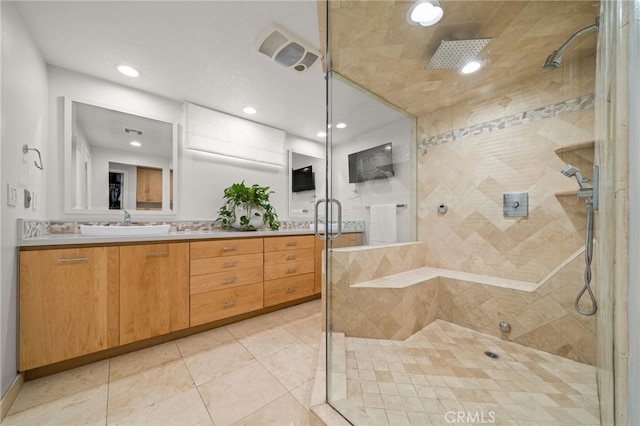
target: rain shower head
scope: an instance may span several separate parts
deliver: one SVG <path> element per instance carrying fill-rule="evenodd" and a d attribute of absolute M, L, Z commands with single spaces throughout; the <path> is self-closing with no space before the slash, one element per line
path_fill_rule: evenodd
<path fill-rule="evenodd" d="M 585 189 L 584 182 L 587 181 L 581 174 L 579 169 L 571 164 L 567 164 L 561 171 L 562 174 L 568 177 L 575 177 L 581 189 Z"/>
<path fill-rule="evenodd" d="M 599 18 L 596 18 L 596 22 L 592 25 L 584 28 L 578 31 L 571 36 L 559 49 L 554 51 L 551 55 L 549 55 L 543 65 L 543 69 L 548 70 L 553 70 L 558 68 L 562 60 L 563 54 L 565 50 L 574 39 L 588 32 L 593 31 L 599 31 Z"/>

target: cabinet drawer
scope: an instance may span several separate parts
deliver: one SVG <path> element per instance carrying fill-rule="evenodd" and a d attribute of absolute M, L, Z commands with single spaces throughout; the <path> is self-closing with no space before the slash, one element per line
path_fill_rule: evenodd
<path fill-rule="evenodd" d="M 302 248 L 304 249 L 287 250 L 271 252 L 266 252 L 264 255 L 264 261 L 265 265 L 272 265 L 285 263 L 290 262 L 296 263 L 301 261 L 310 260 L 314 259 L 314 248 Z"/>
<path fill-rule="evenodd" d="M 264 272 L 264 281 L 309 273 L 314 273 L 314 259 L 309 260 L 272 265 L 265 265 Z"/>
<path fill-rule="evenodd" d="M 277 237 L 264 238 L 264 248 L 265 252 L 287 250 L 305 248 L 314 248 L 314 235 L 308 235 L 306 236 L 299 236 Z"/>
<path fill-rule="evenodd" d="M 217 273 L 192 276 L 190 280 L 190 295 L 208 292 L 209 291 L 235 287 L 255 283 L 261 283 L 263 279 L 263 267 L 257 267 L 255 268 L 243 269 L 231 271 L 226 271 Z"/>
<path fill-rule="evenodd" d="M 314 294 L 314 274 L 310 273 L 303 275 L 272 280 L 265 281 L 264 286 L 264 306 L 270 306 L 312 295 Z"/>
<path fill-rule="evenodd" d="M 240 255 L 258 253 L 263 251 L 263 238 L 258 238 L 256 239 L 220 240 L 212 241 L 191 242 L 191 259 L 199 259 L 201 258 Z"/>
<path fill-rule="evenodd" d="M 263 287 L 262 283 L 257 283 L 228 289 L 211 291 L 206 293 L 202 293 L 191 296 L 191 326 L 198 325 L 226 318 L 263 308 Z"/>
<path fill-rule="evenodd" d="M 213 273 L 233 271 L 243 269 L 262 267 L 263 261 L 263 254 L 261 253 L 243 255 L 205 258 L 191 260 L 191 268 L 190 275 L 193 276 Z"/>

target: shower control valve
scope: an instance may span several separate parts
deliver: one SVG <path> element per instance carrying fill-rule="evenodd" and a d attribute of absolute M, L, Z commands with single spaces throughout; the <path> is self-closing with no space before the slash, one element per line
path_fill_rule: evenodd
<path fill-rule="evenodd" d="M 528 194 L 525 192 L 519 192 L 517 193 L 507 193 L 503 194 L 503 217 L 528 217 Z"/>

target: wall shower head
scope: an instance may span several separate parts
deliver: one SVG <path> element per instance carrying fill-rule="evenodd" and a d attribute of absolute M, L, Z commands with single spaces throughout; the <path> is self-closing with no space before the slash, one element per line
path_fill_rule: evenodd
<path fill-rule="evenodd" d="M 596 22 L 592 25 L 584 28 L 578 31 L 571 36 L 559 49 L 554 51 L 551 55 L 549 55 L 543 65 L 543 69 L 548 70 L 552 70 L 557 69 L 560 65 L 564 51 L 574 39 L 588 32 L 593 31 L 599 31 L 599 18 L 596 18 Z"/>
<path fill-rule="evenodd" d="M 568 177 L 575 177 L 581 189 L 585 189 L 584 182 L 587 181 L 581 174 L 579 169 L 571 164 L 567 164 L 561 171 L 562 174 Z"/>
<path fill-rule="evenodd" d="M 563 51 L 557 50 L 548 56 L 543 66 L 543 69 L 548 70 L 553 70 L 558 68 L 562 60 Z"/>

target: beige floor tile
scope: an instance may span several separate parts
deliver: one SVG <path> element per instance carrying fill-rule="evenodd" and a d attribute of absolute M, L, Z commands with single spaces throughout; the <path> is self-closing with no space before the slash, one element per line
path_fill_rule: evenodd
<path fill-rule="evenodd" d="M 245 338 L 272 328 L 278 327 L 280 325 L 277 323 L 267 315 L 263 315 L 227 325 L 225 328 L 234 338 L 238 339 Z"/>
<path fill-rule="evenodd" d="M 230 342 L 224 343 L 214 348 L 185 357 L 184 361 L 196 385 L 200 385 L 211 380 L 239 369 L 247 365 L 255 359 L 241 344 L 234 340 Z"/>
<path fill-rule="evenodd" d="M 107 416 L 107 406 L 108 384 L 103 384 L 96 387 L 85 389 L 73 394 L 56 399 L 16 413 L 8 416 L 2 421 L 2 425 L 79 425 L 83 424 L 92 425 L 105 425 Z"/>
<path fill-rule="evenodd" d="M 239 338 L 238 341 L 258 359 L 265 358 L 274 353 L 283 349 L 288 346 L 302 342 L 299 339 L 281 328 L 276 327 L 261 331 L 245 337 Z"/>
<path fill-rule="evenodd" d="M 410 412 L 410 411 L 406 413 L 408 417 L 411 425 L 420 426 L 418 425 L 428 426 L 433 424 L 431 421 L 428 413 L 414 412 Z"/>
<path fill-rule="evenodd" d="M 159 366 L 167 362 L 181 358 L 181 355 L 175 342 L 168 342 L 112 358 L 110 361 L 109 380 L 112 381 L 130 376 L 147 369 Z"/>
<path fill-rule="evenodd" d="M 235 341 L 235 337 L 228 331 L 226 327 L 220 327 L 180 339 L 175 342 L 184 358 L 199 352 L 214 348 L 227 343 Z"/>
<path fill-rule="evenodd" d="M 198 387 L 201 395 L 206 405 L 210 415 L 216 425 L 226 425 L 237 422 L 287 393 L 286 389 L 266 370 L 257 361 L 253 361 L 245 367 L 210 381 Z"/>
<path fill-rule="evenodd" d="M 148 369 L 134 375 L 114 381 L 109 384 L 108 419 L 115 422 L 136 412 L 158 403 L 170 397 L 187 391 L 195 386 L 183 360 L 171 361 L 160 366 Z"/>
<path fill-rule="evenodd" d="M 291 395 L 303 406 L 307 409 L 311 409 L 311 394 L 313 389 L 315 378 L 309 380 L 290 391 Z"/>
<path fill-rule="evenodd" d="M 283 349 L 268 356 L 260 359 L 261 364 L 289 391 L 313 378 L 315 374 L 315 369 L 318 352 L 307 345 L 303 343 L 296 343 L 287 346 Z"/>
<path fill-rule="evenodd" d="M 135 412 L 128 416 L 115 421 L 110 421 L 106 424 L 110 426 L 123 426 L 127 425 L 136 426 L 148 425 L 153 426 L 158 426 L 162 425 L 171 426 L 179 425 L 200 426 L 213 426 L 213 423 L 199 394 L 195 387 L 186 391 L 170 397 L 162 401 Z"/>
<path fill-rule="evenodd" d="M 294 397 L 287 393 L 279 398 L 234 424 L 239 425 L 255 426 L 260 425 L 309 425 L 310 419 L 310 412 L 302 406 Z"/>
<path fill-rule="evenodd" d="M 409 418 L 404 410 L 385 410 L 387 415 L 388 420 L 390 425 L 396 425 L 400 426 L 407 425 L 411 425 Z"/>
<path fill-rule="evenodd" d="M 23 386 L 14 403 L 8 413 L 10 415 L 32 407 L 92 389 L 102 384 L 106 384 L 109 379 L 109 360 L 105 360 L 35 380 L 26 382 Z"/>

